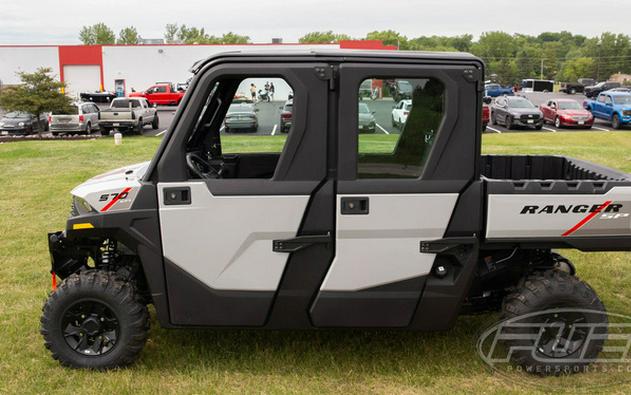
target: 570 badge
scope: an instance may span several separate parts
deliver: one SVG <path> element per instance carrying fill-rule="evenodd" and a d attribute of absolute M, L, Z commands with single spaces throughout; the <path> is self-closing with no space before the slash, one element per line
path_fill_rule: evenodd
<path fill-rule="evenodd" d="M 103 194 L 99 197 L 99 201 L 103 202 L 110 201 L 99 211 L 105 212 L 111 208 L 117 202 L 122 199 L 127 198 L 132 188 L 131 187 L 127 187 L 120 192 L 114 193 Z"/>

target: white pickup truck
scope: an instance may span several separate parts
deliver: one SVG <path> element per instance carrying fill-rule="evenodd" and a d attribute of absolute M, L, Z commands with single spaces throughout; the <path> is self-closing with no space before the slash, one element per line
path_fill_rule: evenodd
<path fill-rule="evenodd" d="M 103 133 L 108 134 L 111 130 L 130 131 L 137 134 L 141 134 L 142 130 L 145 125 L 151 125 L 154 130 L 159 127 L 159 119 L 156 108 L 152 107 L 145 98 L 116 98 L 111 103 L 109 109 L 101 110 L 100 115 L 99 124 Z"/>

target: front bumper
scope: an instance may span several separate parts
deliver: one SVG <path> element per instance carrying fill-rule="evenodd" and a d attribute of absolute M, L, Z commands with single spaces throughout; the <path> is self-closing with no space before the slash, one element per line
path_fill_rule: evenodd
<path fill-rule="evenodd" d="M 131 121 L 100 121 L 99 123 L 99 127 L 101 128 L 114 129 L 132 129 L 136 127 L 137 126 L 137 122 Z"/>
<path fill-rule="evenodd" d="M 4 136 L 11 135 L 26 135 L 30 133 L 30 129 L 25 127 L 21 127 L 19 128 L 0 128 L 0 135 Z"/>
<path fill-rule="evenodd" d="M 538 127 L 543 125 L 543 119 L 535 120 L 531 120 L 534 122 L 530 123 L 526 120 L 515 119 L 514 121 L 513 119 L 513 125 L 517 126 L 528 127 Z"/>
<path fill-rule="evenodd" d="M 571 119 L 566 119 L 560 118 L 560 120 L 561 126 L 572 127 L 589 127 L 593 126 L 594 122 L 594 119 L 583 121 L 583 122 Z"/>

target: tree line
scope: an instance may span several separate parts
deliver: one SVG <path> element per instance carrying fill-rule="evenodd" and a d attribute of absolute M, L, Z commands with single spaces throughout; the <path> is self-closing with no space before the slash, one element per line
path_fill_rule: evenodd
<path fill-rule="evenodd" d="M 605 80 L 615 73 L 631 74 L 631 39 L 628 35 L 606 32 L 597 37 L 588 37 L 564 31 L 558 32 L 545 32 L 538 35 L 512 34 L 497 31 L 485 32 L 476 40 L 469 34 L 454 36 L 422 36 L 411 38 L 393 30 L 368 32 L 364 37 L 352 37 L 346 34 L 329 31 L 310 32 L 300 37 L 299 43 L 336 43 L 343 40 L 356 39 L 381 40 L 384 44 L 395 46 L 401 50 L 446 51 L 458 51 L 469 52 L 482 58 L 487 65 L 487 77 L 504 84 L 513 84 L 525 78 L 540 78 L 561 81 L 575 81 L 579 78 L 593 78 L 599 80 Z M 208 34 L 205 29 L 182 24 L 166 24 L 164 38 L 167 43 L 206 44 L 246 44 L 251 42 L 250 37 L 230 32 L 220 35 Z M 106 24 L 100 23 L 91 26 L 84 26 L 80 33 L 80 39 L 85 44 L 138 44 L 141 38 L 134 26 L 123 28 L 117 36 Z"/>

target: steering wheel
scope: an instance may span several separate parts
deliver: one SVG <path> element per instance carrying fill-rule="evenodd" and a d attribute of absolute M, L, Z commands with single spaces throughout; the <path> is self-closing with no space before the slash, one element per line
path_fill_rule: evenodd
<path fill-rule="evenodd" d="M 186 154 L 186 161 L 187 165 L 192 172 L 199 177 L 203 179 L 212 178 L 220 178 L 223 172 L 223 169 L 221 165 L 218 165 L 219 168 L 217 168 L 204 158 L 197 152 L 190 152 Z"/>

